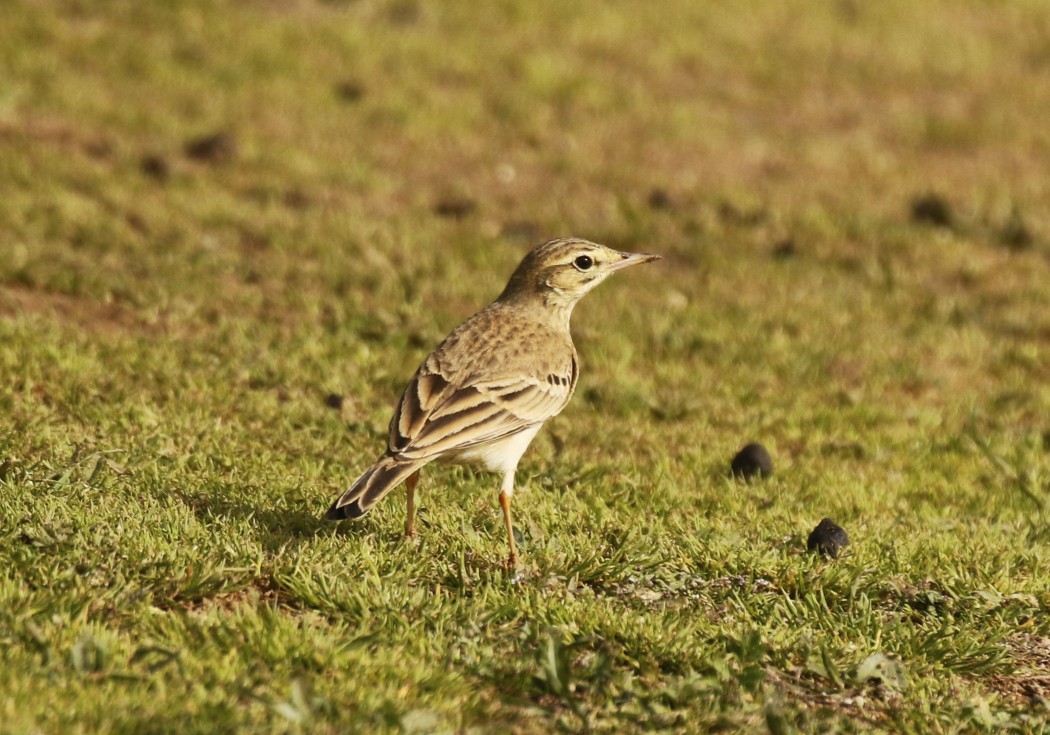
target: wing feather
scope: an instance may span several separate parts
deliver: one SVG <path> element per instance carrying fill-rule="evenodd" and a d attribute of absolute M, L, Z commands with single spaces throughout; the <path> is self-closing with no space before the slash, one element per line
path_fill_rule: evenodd
<path fill-rule="evenodd" d="M 561 412 L 576 388 L 577 366 L 575 350 L 567 334 L 516 314 L 497 301 L 460 326 L 423 362 L 401 398 L 389 427 L 388 454 L 396 458 L 424 462 L 499 440 L 539 424 Z M 551 345 L 549 351 L 537 355 L 536 345 Z"/>
<path fill-rule="evenodd" d="M 429 390 L 438 384 L 431 375 L 423 374 L 416 377 L 406 390 L 391 425 L 390 452 L 406 459 L 434 459 L 439 456 L 498 440 L 545 421 L 560 412 L 570 399 L 574 385 L 567 379 L 556 384 L 528 377 L 497 380 L 455 388 L 442 378 L 443 388 L 436 391 Z M 426 382 L 428 402 L 422 400 L 423 392 L 415 384 Z"/>

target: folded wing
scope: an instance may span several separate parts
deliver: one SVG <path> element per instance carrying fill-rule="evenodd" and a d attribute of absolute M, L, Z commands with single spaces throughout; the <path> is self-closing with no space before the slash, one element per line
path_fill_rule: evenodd
<path fill-rule="evenodd" d="M 543 422 L 559 413 L 571 397 L 577 373 L 575 355 L 569 364 L 544 376 L 520 376 L 490 379 L 457 386 L 438 371 L 430 360 L 421 367 L 403 395 L 390 425 L 388 448 L 391 455 L 408 460 L 433 460 L 443 455 L 501 439 Z"/>

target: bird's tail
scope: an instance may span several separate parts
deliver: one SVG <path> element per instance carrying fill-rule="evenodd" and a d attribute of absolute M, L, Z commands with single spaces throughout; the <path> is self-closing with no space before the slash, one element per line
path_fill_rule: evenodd
<path fill-rule="evenodd" d="M 419 469 L 424 463 L 413 461 L 400 460 L 388 455 L 379 460 L 359 477 L 331 506 L 324 517 L 328 520 L 339 520 L 349 518 L 358 518 L 366 514 L 374 504 Z"/>

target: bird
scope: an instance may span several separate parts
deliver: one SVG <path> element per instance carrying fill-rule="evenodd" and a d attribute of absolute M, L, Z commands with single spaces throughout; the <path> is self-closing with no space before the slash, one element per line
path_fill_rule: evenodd
<path fill-rule="evenodd" d="M 498 495 L 509 543 L 508 567 L 514 568 L 518 561 L 511 509 L 518 462 L 545 422 L 562 412 L 570 400 L 578 383 L 579 361 L 570 330 L 571 313 L 582 297 L 616 271 L 660 259 L 656 254 L 623 252 L 583 239 L 571 237 L 551 240 L 531 250 L 517 266 L 499 297 L 453 330 L 421 364 L 399 400 L 389 425 L 386 451 L 332 503 L 325 517 L 329 520 L 355 519 L 364 515 L 386 495 L 404 482 L 407 495 L 406 537 L 415 536 L 415 492 L 421 469 L 434 460 L 463 464 L 477 464 L 504 475 Z"/>

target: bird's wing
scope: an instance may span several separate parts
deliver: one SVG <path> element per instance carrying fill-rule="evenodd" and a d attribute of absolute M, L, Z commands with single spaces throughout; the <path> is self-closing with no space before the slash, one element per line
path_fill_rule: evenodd
<path fill-rule="evenodd" d="M 575 354 L 554 370 L 540 369 L 541 374 L 493 377 L 468 376 L 460 381 L 442 374 L 437 360 L 427 359 L 405 391 L 390 424 L 389 451 L 396 456 L 412 460 L 431 460 L 448 453 L 495 441 L 542 422 L 558 414 L 571 398 L 578 372 Z"/>

